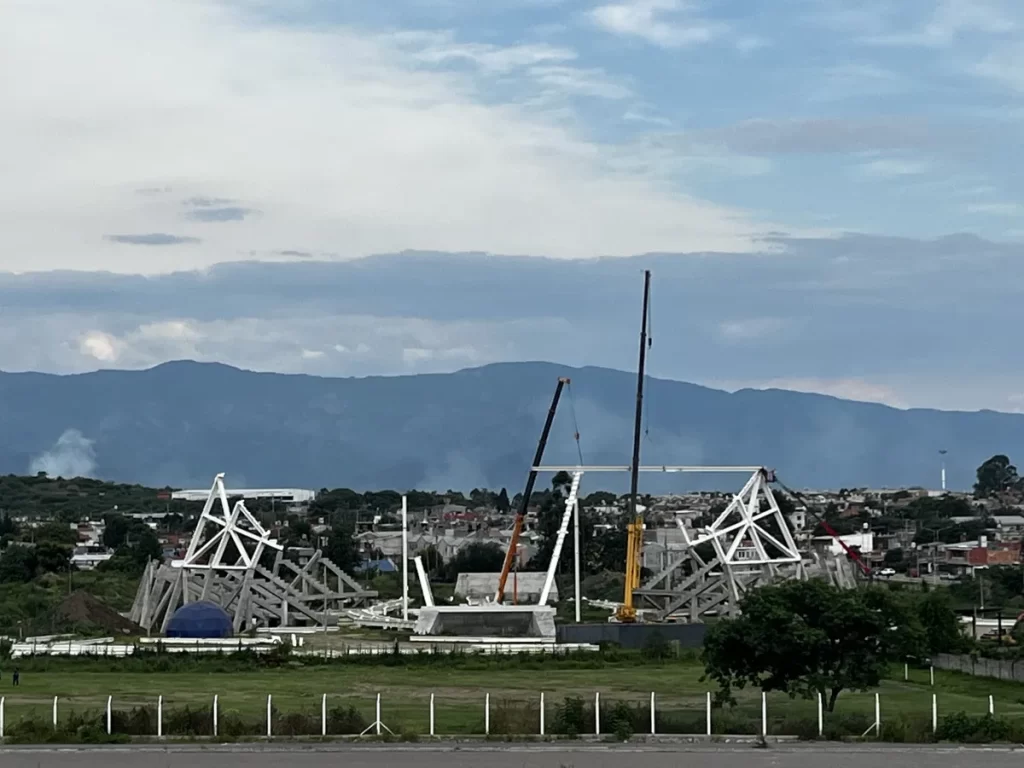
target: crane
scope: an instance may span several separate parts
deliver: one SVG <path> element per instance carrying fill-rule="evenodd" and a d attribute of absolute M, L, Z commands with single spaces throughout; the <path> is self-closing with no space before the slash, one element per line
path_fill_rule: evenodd
<path fill-rule="evenodd" d="M 570 378 L 560 377 L 557 383 L 550 407 L 544 424 L 531 468 L 516 516 L 508 549 L 506 553 L 494 601 L 499 604 L 504 601 L 507 580 L 516 554 L 523 525 L 538 473 L 535 468 L 541 464 L 543 455 L 563 388 L 570 383 Z"/>
<path fill-rule="evenodd" d="M 637 499 L 643 405 L 643 386 L 645 373 L 646 353 L 649 344 L 648 331 L 650 287 L 651 271 L 645 269 L 637 387 L 636 404 L 629 504 L 630 521 L 627 525 L 627 553 L 623 602 L 616 614 L 617 619 L 624 623 L 636 622 L 637 613 L 633 603 L 633 593 L 640 585 L 640 566 L 644 525 L 642 513 L 637 513 Z"/>

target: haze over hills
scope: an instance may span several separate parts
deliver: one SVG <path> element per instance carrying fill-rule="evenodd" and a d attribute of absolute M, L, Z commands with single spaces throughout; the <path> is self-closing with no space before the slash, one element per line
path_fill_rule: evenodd
<path fill-rule="evenodd" d="M 78 474 L 162 486 L 206 486 L 216 472 L 227 472 L 229 486 L 467 489 L 478 486 L 518 488 L 523 482 L 558 375 L 570 375 L 573 383 L 561 401 L 545 463 L 574 464 L 580 459 L 573 436 L 578 429 L 585 464 L 627 464 L 630 456 L 635 373 L 592 367 L 574 369 L 550 363 L 502 363 L 445 374 L 355 378 L 330 378 L 244 371 L 224 365 L 181 361 L 139 371 L 108 370 L 68 376 L 34 373 L 0 373 L 0 473 Z M 986 411 L 974 413 L 899 409 L 819 395 L 776 390 L 745 390 L 729 393 L 683 382 L 648 380 L 642 458 L 644 464 L 761 464 L 775 468 L 786 484 L 816 487 L 938 485 L 939 448 L 947 448 L 950 488 L 969 488 L 976 467 L 993 453 L 1024 454 L 1024 416 Z M 654 493 L 692 487 L 731 488 L 743 478 L 645 475 L 643 489 Z M 625 489 L 627 476 L 588 477 L 588 486 Z"/>

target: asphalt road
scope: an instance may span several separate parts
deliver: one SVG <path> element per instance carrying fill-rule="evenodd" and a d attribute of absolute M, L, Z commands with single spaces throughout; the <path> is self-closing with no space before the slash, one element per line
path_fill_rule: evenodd
<path fill-rule="evenodd" d="M 468 745 L 459 747 L 426 745 L 308 746 L 153 747 L 149 746 L 78 748 L 40 747 L 0 748 L 0 764 L 5 768 L 229 768 L 417 768 L 625 768 L 677 768 L 696 764 L 703 768 L 847 768 L 972 768 L 982 764 L 987 768 L 1020 768 L 1024 750 L 999 749 L 828 745 L 773 745 L 763 749 L 750 745 L 724 746 L 588 746 L 542 745 Z"/>

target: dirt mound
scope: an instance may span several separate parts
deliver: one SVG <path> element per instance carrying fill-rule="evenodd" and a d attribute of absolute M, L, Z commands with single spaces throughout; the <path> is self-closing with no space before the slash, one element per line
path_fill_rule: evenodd
<path fill-rule="evenodd" d="M 105 634 L 120 635 L 145 634 L 144 630 L 133 622 L 122 616 L 112 608 L 87 592 L 79 590 L 68 596 L 53 609 L 51 620 L 53 625 L 81 630 L 102 630 Z"/>

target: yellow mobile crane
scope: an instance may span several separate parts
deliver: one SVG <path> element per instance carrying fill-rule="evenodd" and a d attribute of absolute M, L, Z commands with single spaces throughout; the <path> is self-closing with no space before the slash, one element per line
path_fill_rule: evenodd
<path fill-rule="evenodd" d="M 636 621 L 636 610 L 633 603 L 633 592 L 640 587 L 641 557 L 644 523 L 642 514 L 627 524 L 627 546 L 624 593 L 624 599 L 616 614 L 618 621 L 624 623 L 632 623 Z"/>
<path fill-rule="evenodd" d="M 624 593 L 624 599 L 616 614 L 618 621 L 625 623 L 636 622 L 637 614 L 633 601 L 633 592 L 640 586 L 641 558 L 644 523 L 643 515 L 637 511 L 637 499 L 642 417 L 643 413 L 643 387 L 645 371 L 646 352 L 650 342 L 648 334 L 650 281 L 651 273 L 645 269 L 644 278 L 643 309 L 640 345 L 633 449 L 631 469 L 631 485 L 629 507 L 630 521 L 627 527 L 627 548 Z"/>

